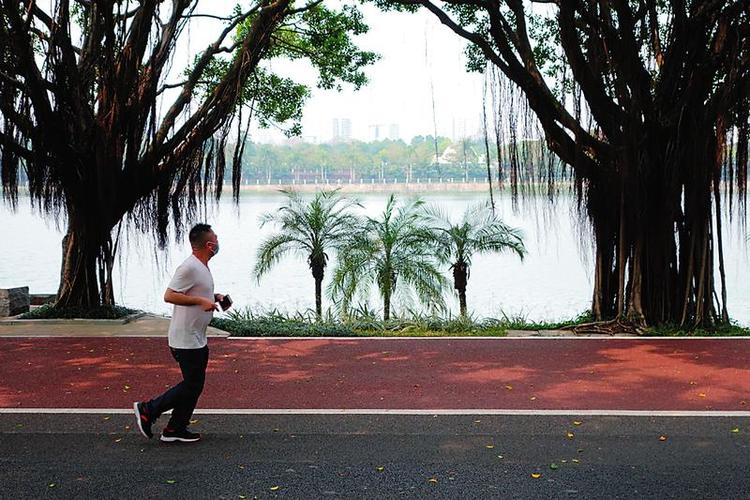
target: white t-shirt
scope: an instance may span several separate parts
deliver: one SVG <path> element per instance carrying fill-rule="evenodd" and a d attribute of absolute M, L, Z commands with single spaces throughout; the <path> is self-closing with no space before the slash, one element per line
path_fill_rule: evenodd
<path fill-rule="evenodd" d="M 204 311 L 201 305 L 184 306 L 180 305 L 175 305 L 170 323 L 168 337 L 170 347 L 182 349 L 199 349 L 207 345 L 206 330 L 212 318 L 213 311 Z M 191 254 L 176 270 L 168 286 L 169 289 L 192 296 L 199 296 L 214 301 L 214 282 L 209 268 L 196 257 Z"/>

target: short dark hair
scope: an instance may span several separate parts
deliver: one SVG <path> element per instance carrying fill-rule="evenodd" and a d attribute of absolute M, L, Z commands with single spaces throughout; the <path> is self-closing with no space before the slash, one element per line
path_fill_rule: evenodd
<path fill-rule="evenodd" d="M 203 246 L 209 238 L 209 234 L 213 232 L 211 226 L 208 224 L 202 223 L 198 223 L 192 227 L 189 233 L 189 240 L 192 248 L 199 248 Z"/>

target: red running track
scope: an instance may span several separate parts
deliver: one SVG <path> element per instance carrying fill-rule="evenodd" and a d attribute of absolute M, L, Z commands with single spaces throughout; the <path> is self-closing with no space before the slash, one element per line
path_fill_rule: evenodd
<path fill-rule="evenodd" d="M 750 339 L 349 339 L 251 340 L 211 339 L 207 381 L 199 408 L 282 409 L 452 409 L 645 410 L 748 411 L 750 398 Z M 169 354 L 165 338 L 0 338 L 0 408 L 127 408 L 134 400 L 151 398 L 179 380 L 179 370 Z"/>

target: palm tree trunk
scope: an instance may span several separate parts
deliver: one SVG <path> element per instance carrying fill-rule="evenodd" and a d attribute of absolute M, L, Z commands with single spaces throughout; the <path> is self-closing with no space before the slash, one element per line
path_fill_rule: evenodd
<path fill-rule="evenodd" d="M 312 272 L 315 282 L 315 302 L 317 319 L 322 319 L 322 282 L 324 277 L 325 267 L 325 261 L 321 259 L 316 259 L 310 256 L 309 261 Z"/>
<path fill-rule="evenodd" d="M 390 318 L 391 297 L 391 293 L 390 289 L 386 288 L 383 293 L 384 305 L 384 321 L 388 321 Z"/>
<path fill-rule="evenodd" d="M 460 314 L 462 317 L 466 317 L 467 313 L 466 294 L 468 271 L 468 267 L 465 262 L 459 261 L 453 264 L 454 287 L 457 291 L 459 296 Z"/>
<path fill-rule="evenodd" d="M 316 297 L 315 298 L 316 314 L 318 319 L 322 319 L 322 278 L 315 278 L 315 293 Z"/>

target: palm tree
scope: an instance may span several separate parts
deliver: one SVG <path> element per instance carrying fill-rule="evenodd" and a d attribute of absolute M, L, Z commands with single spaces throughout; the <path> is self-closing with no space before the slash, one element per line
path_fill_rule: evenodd
<path fill-rule="evenodd" d="M 398 207 L 393 193 L 387 201 L 386 208 L 379 219 L 367 217 L 363 230 L 352 235 L 347 244 L 340 250 L 337 268 L 329 288 L 330 295 L 346 313 L 357 291 L 366 297 L 372 285 L 376 284 L 383 301 L 385 321 L 390 318 L 392 299 L 397 293 L 404 293 L 411 288 L 415 291 L 417 299 L 424 304 L 444 309 L 443 291 L 448 284 L 437 268 L 430 230 L 424 225 L 423 202 L 419 200 Z"/>
<path fill-rule="evenodd" d="M 520 230 L 508 226 L 495 215 L 487 204 L 480 204 L 467 209 L 458 223 L 454 223 L 446 214 L 436 207 L 430 207 L 426 212 L 436 244 L 436 256 L 441 262 L 449 263 L 453 273 L 454 287 L 458 292 L 461 317 L 467 315 L 466 290 L 473 255 L 495 252 L 513 251 L 523 260 L 526 251 Z"/>
<path fill-rule="evenodd" d="M 316 313 L 319 319 L 322 314 L 322 283 L 328 260 L 328 251 L 338 248 L 344 241 L 358 226 L 359 218 L 349 211 L 353 206 L 362 206 L 355 201 L 342 197 L 337 190 L 317 192 L 311 200 L 306 201 L 296 192 L 288 190 L 281 190 L 287 197 L 287 202 L 274 213 L 267 213 L 261 216 L 261 228 L 270 222 L 279 226 L 279 232 L 271 235 L 262 242 L 257 253 L 257 261 L 254 272 L 258 280 L 267 272 L 285 255 L 291 252 L 305 255 L 315 281 Z"/>

